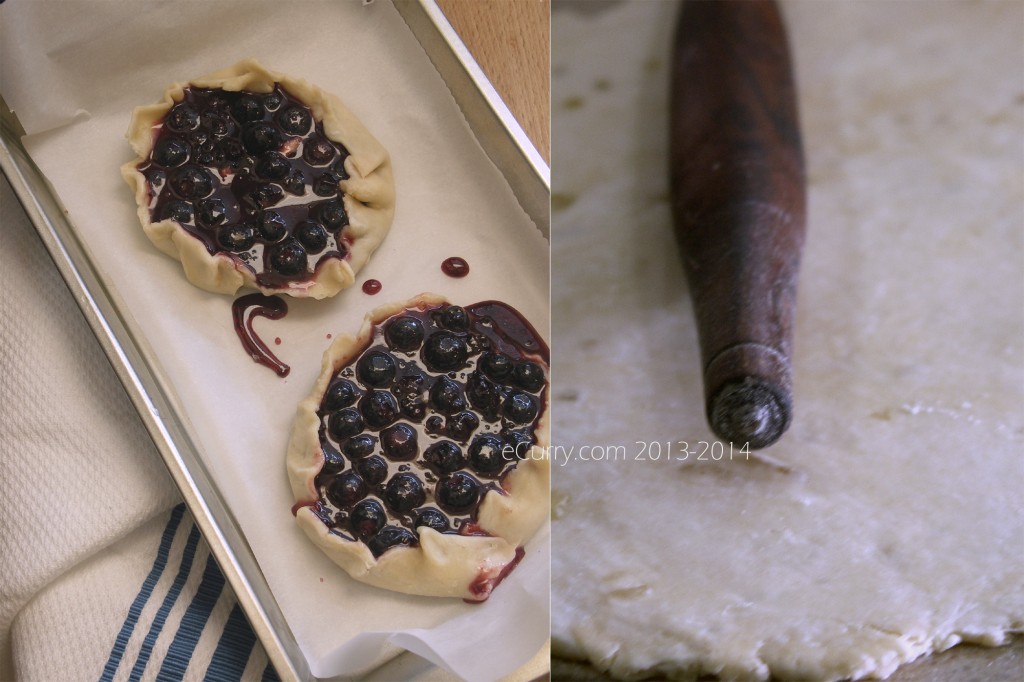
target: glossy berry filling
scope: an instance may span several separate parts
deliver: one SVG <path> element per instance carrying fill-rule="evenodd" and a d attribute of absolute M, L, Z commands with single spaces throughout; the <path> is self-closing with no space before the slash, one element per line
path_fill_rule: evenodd
<path fill-rule="evenodd" d="M 423 525 L 447 534 L 481 534 L 476 517 L 484 496 L 491 490 L 504 494 L 502 481 L 530 451 L 546 400 L 548 349 L 520 313 L 503 303 L 487 302 L 465 307 L 445 305 L 403 311 L 374 326 L 373 338 L 354 360 L 337 372 L 325 392 L 318 410 L 324 465 L 314 481 L 320 497 L 311 508 L 335 535 L 363 541 L 376 557 L 394 546 L 418 546 L 417 528 Z"/>
<path fill-rule="evenodd" d="M 315 120 L 309 108 L 294 98 L 278 84 L 271 93 L 232 92 L 219 89 L 185 88 L 183 100 L 175 104 L 156 128 L 152 153 L 138 168 L 148 180 L 151 220 L 173 220 L 204 243 L 209 253 L 228 255 L 252 270 L 259 285 L 273 289 L 313 279 L 317 267 L 327 259 L 346 259 L 352 242 L 345 229 L 349 223 L 339 182 L 348 178 L 344 165 L 348 150 L 325 136 L 321 122 Z"/>

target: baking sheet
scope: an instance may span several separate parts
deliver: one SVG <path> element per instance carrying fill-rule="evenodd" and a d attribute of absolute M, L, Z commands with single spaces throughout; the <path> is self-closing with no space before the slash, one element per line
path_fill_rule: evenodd
<path fill-rule="evenodd" d="M 405 647 L 469 679 L 484 679 L 512 671 L 540 648 L 547 634 L 547 545 L 544 532 L 527 547 L 527 558 L 483 606 L 392 594 L 353 583 L 310 544 L 294 525 L 284 471 L 284 453 L 295 405 L 310 389 L 329 335 L 356 330 L 367 309 L 430 289 L 462 304 L 493 297 L 513 304 L 547 335 L 547 244 L 469 131 L 446 86 L 390 3 L 306 1 L 284 4 L 264 2 L 174 3 L 69 2 L 4 7 L 1 90 L 30 135 L 23 142 L 57 189 L 121 310 L 139 327 L 169 376 L 206 458 L 205 463 L 246 537 L 315 676 L 358 674 Z M 138 229 L 131 195 L 116 169 L 132 156 L 123 137 L 132 107 L 157 100 L 166 84 L 214 70 L 253 55 L 269 68 L 307 78 L 342 97 L 392 154 L 399 201 L 393 230 L 353 288 L 328 302 L 290 301 L 291 313 L 281 322 L 256 322 L 265 339 L 281 338 L 274 350 L 293 370 L 283 381 L 244 354 L 231 326 L 230 298 L 204 293 L 185 282 L 179 264 L 157 253 Z M 472 274 L 463 280 L 450 280 L 439 271 L 442 259 L 455 255 L 468 259 Z M 301 7 L 301 39 L 282 44 L 280 27 L 296 25 L 296 7 Z M 384 284 L 376 298 L 362 294 L 357 285 L 373 276 Z M 228 33 L 226 25 L 241 18 L 245 30 Z"/>

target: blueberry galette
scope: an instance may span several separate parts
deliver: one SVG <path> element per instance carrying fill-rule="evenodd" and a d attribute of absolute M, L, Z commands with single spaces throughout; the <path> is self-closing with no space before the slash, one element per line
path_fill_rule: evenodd
<path fill-rule="evenodd" d="M 339 336 L 325 353 L 321 373 L 310 396 L 300 404 L 288 451 L 288 469 L 298 523 L 311 539 L 354 578 L 376 586 L 412 594 L 459 597 L 481 602 L 522 556 L 521 546 L 535 533 L 548 515 L 550 466 L 547 457 L 547 347 L 530 325 L 511 307 L 493 300 L 461 308 L 429 293 L 408 301 L 379 308 L 369 314 L 357 336 Z"/>
<path fill-rule="evenodd" d="M 209 291 L 232 294 L 245 285 L 266 293 L 318 298 L 330 297 L 349 285 L 387 233 L 394 213 L 394 190 L 389 155 L 339 99 L 304 81 L 266 70 L 251 59 L 230 68 L 169 88 L 160 104 L 136 108 L 127 135 L 139 158 L 122 166 L 122 174 L 136 194 L 139 218 L 148 237 L 164 252 L 182 262 L 186 276 L 194 284 Z"/>

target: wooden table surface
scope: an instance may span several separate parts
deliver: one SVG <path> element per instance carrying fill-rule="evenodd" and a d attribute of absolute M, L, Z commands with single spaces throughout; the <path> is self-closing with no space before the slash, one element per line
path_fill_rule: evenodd
<path fill-rule="evenodd" d="M 550 163 L 550 0 L 436 0 L 439 6 L 544 159 Z"/>

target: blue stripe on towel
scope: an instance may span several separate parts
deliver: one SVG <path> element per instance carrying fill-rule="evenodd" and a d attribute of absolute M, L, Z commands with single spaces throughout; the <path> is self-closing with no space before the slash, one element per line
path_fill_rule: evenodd
<path fill-rule="evenodd" d="M 103 682 L 110 682 L 118 667 L 138 619 L 166 565 L 171 545 L 185 510 L 185 505 L 182 503 L 173 508 L 159 544 L 155 561 L 140 590 L 130 607 L 126 618 L 116 638 L 100 679 Z"/>
<path fill-rule="evenodd" d="M 256 641 L 256 636 L 237 602 L 230 614 L 219 642 L 209 665 L 204 679 L 208 682 L 218 682 L 228 680 L 240 680 Z"/>
<path fill-rule="evenodd" d="M 195 596 L 184 615 L 156 678 L 158 682 L 178 682 L 183 679 L 198 642 L 214 607 L 223 591 L 225 580 L 213 555 L 208 555 L 203 577 Z"/>
<path fill-rule="evenodd" d="M 181 561 L 180 569 L 174 580 L 157 613 L 143 643 L 137 659 L 129 677 L 129 682 L 138 682 L 144 672 L 157 639 L 165 623 L 166 619 L 190 573 L 197 545 L 201 536 L 197 526 L 193 523 Z"/>

